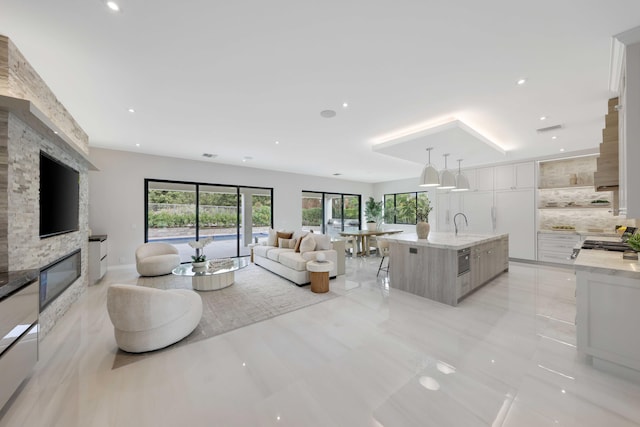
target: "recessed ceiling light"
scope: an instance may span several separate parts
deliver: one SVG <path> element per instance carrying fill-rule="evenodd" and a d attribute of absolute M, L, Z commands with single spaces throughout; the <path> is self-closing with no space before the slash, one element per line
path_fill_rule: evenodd
<path fill-rule="evenodd" d="M 566 149 L 562 148 L 561 147 L 560 152 L 564 152 L 565 150 Z"/>
<path fill-rule="evenodd" d="M 324 110 L 320 112 L 321 117 L 326 118 L 332 118 L 336 116 L 336 112 L 333 110 Z"/>
<path fill-rule="evenodd" d="M 277 140 L 275 142 L 276 145 L 279 145 L 280 142 Z"/>
<path fill-rule="evenodd" d="M 135 110 L 133 108 L 130 108 L 129 107 L 128 112 L 132 113 L 135 113 Z"/>
<path fill-rule="evenodd" d="M 58 135 L 58 131 L 54 131 L 54 134 Z"/>
<path fill-rule="evenodd" d="M 555 135 L 551 137 L 552 140 L 556 140 L 557 139 L 557 135 L 556 137 Z"/>
<path fill-rule="evenodd" d="M 138 143 L 135 144 L 136 147 L 140 147 L 140 144 Z"/>
<path fill-rule="evenodd" d="M 348 103 L 347 102 L 343 102 L 342 106 L 344 107 L 342 108 L 347 108 L 348 107 Z"/>
<path fill-rule="evenodd" d="M 546 116 L 542 116 L 538 119 L 541 121 L 543 121 L 547 119 L 547 118 Z"/>
<path fill-rule="evenodd" d="M 116 12 L 120 11 L 120 8 L 118 4 L 114 1 L 107 1 L 106 4 L 109 9 Z"/>
<path fill-rule="evenodd" d="M 520 79 L 516 81 L 517 85 L 524 85 L 526 83 L 527 79 L 523 78 Z"/>

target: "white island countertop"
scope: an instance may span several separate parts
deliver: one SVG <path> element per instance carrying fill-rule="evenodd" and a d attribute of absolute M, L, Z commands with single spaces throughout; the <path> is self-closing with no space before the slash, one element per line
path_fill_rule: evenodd
<path fill-rule="evenodd" d="M 622 252 L 582 249 L 575 261 L 574 266 L 576 270 L 586 271 L 635 279 L 640 279 L 640 263 L 635 260 L 624 260 Z"/>
<path fill-rule="evenodd" d="M 508 236 L 508 234 L 478 234 L 460 233 L 456 236 L 454 233 L 430 232 L 427 239 L 418 239 L 417 233 L 405 233 L 376 237 L 380 240 L 384 240 L 397 243 L 446 249 L 457 250 L 463 249 L 480 244 L 503 238 Z"/>

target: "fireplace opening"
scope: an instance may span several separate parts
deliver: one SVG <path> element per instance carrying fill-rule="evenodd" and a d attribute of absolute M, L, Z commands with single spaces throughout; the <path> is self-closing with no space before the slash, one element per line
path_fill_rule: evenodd
<path fill-rule="evenodd" d="M 45 267 L 41 269 L 40 276 L 40 313 L 50 303 L 56 298 L 81 275 L 81 250 L 79 249 L 57 260 Z"/>

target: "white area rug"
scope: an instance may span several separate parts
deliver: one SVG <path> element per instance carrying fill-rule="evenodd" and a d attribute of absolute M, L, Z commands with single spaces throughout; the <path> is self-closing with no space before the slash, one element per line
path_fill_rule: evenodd
<path fill-rule="evenodd" d="M 198 292 L 203 302 L 203 315 L 200 323 L 192 333 L 181 341 L 160 351 L 162 351 L 215 336 L 229 331 L 337 297 L 338 295 L 332 292 L 317 294 L 311 292 L 309 286 L 300 287 L 260 267 L 252 264 L 236 272 L 234 285 L 217 291 Z M 141 277 L 129 283 L 162 289 L 192 289 L 191 278 L 171 275 L 148 278 Z M 112 368 L 117 368 L 149 356 L 158 351 L 139 354 L 131 354 L 119 350 Z"/>

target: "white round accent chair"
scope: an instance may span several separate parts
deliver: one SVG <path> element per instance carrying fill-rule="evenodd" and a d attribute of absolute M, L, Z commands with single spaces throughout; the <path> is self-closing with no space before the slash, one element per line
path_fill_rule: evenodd
<path fill-rule="evenodd" d="M 138 247 L 135 254 L 136 258 L 136 266 L 138 273 L 142 276 L 157 276 L 170 274 L 174 268 L 180 265 L 180 257 L 178 249 L 174 246 L 170 244 L 158 242 L 146 243 Z"/>
<path fill-rule="evenodd" d="M 200 295 L 191 290 L 181 289 L 164 290 L 134 285 L 112 284 L 107 290 L 107 308 L 109 316 L 114 327 L 114 334 L 118 347 L 127 352 L 138 353 L 150 351 L 166 347 L 179 341 L 190 334 L 199 323 L 202 316 L 202 301 Z"/>

